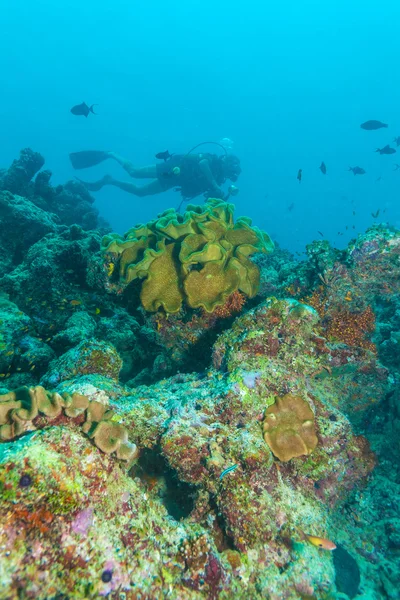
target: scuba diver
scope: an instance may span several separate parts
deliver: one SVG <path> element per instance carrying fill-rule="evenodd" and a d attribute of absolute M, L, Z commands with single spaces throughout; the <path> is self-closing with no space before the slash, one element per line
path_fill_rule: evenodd
<path fill-rule="evenodd" d="M 108 159 L 115 160 L 133 179 L 153 179 L 148 183 L 141 186 L 131 183 L 120 181 L 109 175 L 105 175 L 102 179 L 94 182 L 89 182 L 76 178 L 90 191 L 98 191 L 108 184 L 139 197 L 155 195 L 171 189 L 180 192 L 183 200 L 189 200 L 201 194 L 207 197 L 211 197 L 225 199 L 238 193 L 236 186 L 231 185 L 226 195 L 220 187 L 228 180 L 236 182 L 241 172 L 240 161 L 235 155 L 228 153 L 224 146 L 215 142 L 204 142 L 194 147 L 186 155 L 172 154 L 167 151 L 158 153 L 155 158 L 160 158 L 164 161 L 153 165 L 142 167 L 136 167 L 128 160 L 113 152 L 93 151 L 78 152 L 70 154 L 71 165 L 76 169 L 84 169 L 98 164 Z M 193 150 L 206 143 L 213 143 L 223 148 L 224 154 L 220 156 L 209 153 L 192 154 Z"/>

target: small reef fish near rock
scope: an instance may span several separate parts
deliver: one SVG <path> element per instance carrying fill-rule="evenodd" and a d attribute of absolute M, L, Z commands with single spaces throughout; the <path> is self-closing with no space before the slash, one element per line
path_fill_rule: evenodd
<path fill-rule="evenodd" d="M 316 536 L 309 535 L 304 533 L 304 535 L 308 542 L 317 547 L 324 550 L 332 551 L 336 549 L 336 545 L 331 541 L 325 538 L 323 538 Z"/>
<path fill-rule="evenodd" d="M 354 175 L 362 175 L 366 173 L 366 171 L 362 168 L 357 166 L 355 167 L 351 167 L 350 166 L 349 171 L 352 171 Z"/>
<path fill-rule="evenodd" d="M 219 478 L 221 480 L 224 476 L 233 471 L 237 469 L 238 465 L 239 464 L 235 464 L 222 471 Z"/>
<path fill-rule="evenodd" d="M 393 148 L 388 145 L 387 145 L 380 149 L 378 147 L 375 152 L 379 152 L 381 155 L 386 154 L 384 155 L 388 155 L 396 153 L 396 149 Z"/>
<path fill-rule="evenodd" d="M 89 113 L 96 114 L 93 109 L 94 106 L 97 106 L 97 104 L 93 104 L 89 107 L 85 102 L 82 102 L 81 104 L 73 106 L 70 111 L 70 112 L 76 116 L 83 116 L 88 117 Z"/>
<path fill-rule="evenodd" d="M 377 120 L 368 120 L 360 125 L 361 128 L 368 131 L 375 130 L 388 127 L 388 125 Z"/>

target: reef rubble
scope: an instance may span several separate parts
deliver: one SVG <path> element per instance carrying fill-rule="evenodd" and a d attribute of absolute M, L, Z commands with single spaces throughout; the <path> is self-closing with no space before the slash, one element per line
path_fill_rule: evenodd
<path fill-rule="evenodd" d="M 399 598 L 400 504 L 400 348 L 400 232 L 384 224 L 370 228 L 340 252 L 322 240 L 309 245 L 306 260 L 300 263 L 277 246 L 272 254 L 255 251 L 272 248 L 268 238 L 243 219 L 235 228 L 232 205 L 209 204 L 180 216 L 170 211 L 147 226 L 144 239 L 136 232 L 124 241 L 99 224 L 92 200 L 76 183 L 53 189 L 45 170 L 40 155 L 28 149 L 0 176 L 0 217 L 7 225 L 0 238 L 0 600 L 161 599 L 363 599 Z M 212 296 L 195 299 L 183 289 L 190 273 L 200 273 L 217 259 L 222 290 L 212 289 Z M 150 309 L 142 290 L 174 270 L 182 282 L 175 283 L 173 312 L 157 283 Z M 82 206 L 70 218 L 61 207 L 69 203 Z M 197 231 L 198 222 L 207 223 L 204 236 Z M 127 253 L 121 268 L 121 249 Z"/>

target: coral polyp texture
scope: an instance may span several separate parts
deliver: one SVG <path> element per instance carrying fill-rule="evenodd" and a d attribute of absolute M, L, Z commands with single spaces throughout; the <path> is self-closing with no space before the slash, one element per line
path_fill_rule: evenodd
<path fill-rule="evenodd" d="M 0 440 L 12 440 L 29 431 L 36 430 L 46 420 L 50 421 L 66 417 L 81 421 L 83 416 L 82 431 L 88 434 L 94 441 L 95 445 L 107 454 L 115 453 L 117 458 L 129 461 L 133 460 L 138 454 L 137 446 L 129 442 L 126 429 L 121 425 L 112 421 L 113 413 L 107 409 L 101 402 L 91 401 L 85 396 L 78 393 L 60 395 L 56 392 L 50 393 L 40 386 L 32 388 L 21 388 L 0 396 Z"/>
<path fill-rule="evenodd" d="M 224 305 L 230 296 L 239 291 L 251 299 L 258 293 L 260 279 L 259 269 L 249 258 L 252 254 L 272 252 L 274 246 L 269 236 L 251 225 L 251 220 L 243 217 L 234 222 L 233 215 L 234 205 L 210 198 L 204 206 L 189 205 L 183 216 L 171 208 L 160 215 L 158 219 L 147 224 L 137 226 L 127 232 L 123 238 L 114 234 L 105 236 L 102 243 L 109 276 L 108 288 L 120 291 L 132 282 L 140 282 L 140 300 L 145 310 L 151 312 L 162 309 L 167 313 L 177 313 L 184 304 L 192 308 L 201 308 L 209 313 Z"/>
<path fill-rule="evenodd" d="M 288 394 L 276 400 L 273 405 L 269 406 L 266 412 L 263 425 L 264 438 L 275 456 L 284 462 L 296 457 L 311 454 L 317 445 L 318 441 L 315 428 L 314 415 L 308 403 L 300 397 Z"/>
<path fill-rule="evenodd" d="M 36 174 L 44 159 L 26 149 L 7 171 L 0 172 L 0 321 L 0 600 L 138 600 L 167 599 L 176 600 L 346 600 L 350 598 L 398 600 L 400 532 L 400 260 L 400 233 L 387 225 L 374 226 L 340 251 L 324 240 L 309 244 L 303 263 L 276 246 L 246 219 L 233 220 L 233 206 L 214 199 L 181 215 L 171 209 L 147 225 L 132 229 L 124 238 L 91 228 L 99 225 L 92 198 L 78 182 L 52 188 L 49 171 Z"/>

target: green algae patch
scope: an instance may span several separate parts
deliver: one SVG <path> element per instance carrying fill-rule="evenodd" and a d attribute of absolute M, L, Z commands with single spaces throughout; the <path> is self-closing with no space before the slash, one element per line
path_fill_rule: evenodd
<path fill-rule="evenodd" d="M 34 434 L 31 438 L 28 453 L 24 448 L 20 449 L 16 448 L 16 452 L 9 456 L 8 460 L 12 459 L 13 469 L 0 466 L 0 482 L 3 499 L 12 503 L 19 502 L 27 506 L 39 502 L 47 508 L 53 515 L 65 515 L 77 509 L 87 498 L 84 481 L 80 474 L 70 469 L 68 458 L 69 449 L 65 448 L 66 456 L 44 443 L 51 436 L 51 443 L 62 450 L 65 443 L 62 429 L 50 428 L 48 431 Z M 29 477 L 31 483 L 25 487 L 20 484 L 22 476 Z"/>

